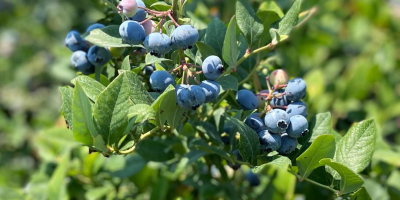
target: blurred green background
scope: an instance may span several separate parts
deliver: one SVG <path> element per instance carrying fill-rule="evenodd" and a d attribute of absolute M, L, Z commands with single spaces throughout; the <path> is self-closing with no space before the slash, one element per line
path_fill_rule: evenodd
<path fill-rule="evenodd" d="M 358 0 L 330 0 L 328 1 L 304 1 L 302 10 L 315 9 L 315 14 L 305 23 L 293 30 L 288 41 L 280 45 L 277 49 L 278 58 L 274 67 L 286 69 L 291 77 L 299 76 L 304 78 L 309 86 L 306 101 L 309 107 L 308 113 L 311 117 L 318 113 L 331 111 L 333 120 L 333 128 L 343 135 L 353 123 L 366 119 L 376 119 L 379 135 L 374 159 L 368 173 L 372 179 L 368 184 L 372 184 L 382 195 L 375 198 L 400 197 L 400 187 L 394 180 L 400 176 L 398 170 L 400 166 L 400 100 L 400 1 Z M 17 199 L 32 186 L 45 187 L 57 165 L 65 159 L 62 148 L 68 146 L 82 156 L 81 160 L 72 162 L 84 162 L 97 157 L 85 155 L 85 149 L 77 146 L 62 128 L 65 124 L 61 116 L 61 96 L 58 90 L 58 86 L 67 85 L 76 74 L 70 63 L 71 52 L 64 46 L 63 41 L 68 31 L 73 29 L 83 33 L 90 24 L 98 21 L 111 23 L 103 19 L 108 15 L 113 15 L 101 0 L 81 1 L 77 0 L 37 1 L 19 0 L 0 0 L 0 198 Z M 234 13 L 234 4 L 232 0 L 191 0 L 186 7 L 188 16 L 192 18 L 198 28 L 205 28 L 214 16 L 227 23 Z M 80 174 L 84 163 L 75 163 L 67 173 L 72 176 Z M 285 11 L 290 7 L 293 1 L 277 1 L 278 5 Z M 80 177 L 70 179 L 81 184 L 87 179 Z M 256 0 L 253 3 L 255 9 L 264 1 Z M 44 183 L 40 185 L 31 183 Z"/>

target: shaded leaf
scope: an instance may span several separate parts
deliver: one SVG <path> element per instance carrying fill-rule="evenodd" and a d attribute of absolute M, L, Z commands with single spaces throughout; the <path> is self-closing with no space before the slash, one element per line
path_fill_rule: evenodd
<path fill-rule="evenodd" d="M 229 89 L 234 90 L 232 91 L 237 91 L 238 89 L 238 82 L 236 78 L 234 76 L 230 75 L 223 75 L 225 76 L 221 76 L 217 79 L 216 80 L 217 83 L 220 84 L 222 90 L 221 90 L 220 94 L 221 94 L 225 91 Z"/>
<path fill-rule="evenodd" d="M 234 15 L 230 21 L 225 35 L 222 52 L 222 57 L 225 62 L 231 67 L 235 67 L 236 66 L 238 51 L 238 47 L 236 35 L 236 19 Z"/>
<path fill-rule="evenodd" d="M 209 45 L 214 51 L 215 49 L 216 54 L 213 54 L 221 58 L 222 56 L 222 52 L 224 43 L 224 39 L 227 29 L 225 25 L 220 19 L 216 18 L 214 18 L 209 24 L 206 31 L 205 40 L 205 44 Z M 204 55 L 202 52 L 202 56 L 204 57 Z"/>
<path fill-rule="evenodd" d="M 236 3 L 236 18 L 237 24 L 244 36 L 249 47 L 250 47 L 258 40 L 262 33 L 264 29 L 263 25 L 257 17 L 249 1 L 245 0 L 238 0 Z"/>
<path fill-rule="evenodd" d="M 74 93 L 72 109 L 73 113 L 73 117 L 72 118 L 74 126 L 73 131 L 74 139 L 79 142 L 89 146 L 93 145 L 93 139 L 98 134 L 93 121 L 91 105 L 88 98 L 82 88 L 80 83 L 76 82 Z"/>
<path fill-rule="evenodd" d="M 65 87 L 59 87 L 60 93 L 61 91 L 62 100 L 62 104 L 63 114 L 67 124 L 71 130 L 73 129 L 72 116 L 72 109 L 73 95 L 74 89 L 68 86 L 63 86 Z"/>

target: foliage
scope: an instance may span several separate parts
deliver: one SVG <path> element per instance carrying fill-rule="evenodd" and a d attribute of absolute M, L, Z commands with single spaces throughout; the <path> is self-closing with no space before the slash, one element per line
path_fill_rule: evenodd
<path fill-rule="evenodd" d="M 60 87 L 58 92 L 56 85 L 66 85 L 75 75 L 68 65 L 70 54 L 61 44 L 74 19 L 83 19 L 73 27 L 84 31 L 86 25 L 97 20 L 108 25 L 104 32 L 96 31 L 86 37 L 90 42 L 106 46 L 125 46 L 108 29 L 121 22 L 121 17 L 102 1 L 79 3 L 75 1 L 54 3 L 43 1 L 39 3 L 6 1 L 5 5 L 11 8 L 6 14 L 26 15 L 28 7 L 35 7 L 34 19 L 24 20 L 6 16 L 5 24 L 11 29 L 0 29 L 0 38 L 16 48 L 0 60 L 3 65 L 0 81 L 0 122 L 1 144 L 0 197 L 8 199 L 170 199 L 178 196 L 187 199 L 197 198 L 264 199 L 291 199 L 297 196 L 326 199 L 339 196 L 363 199 L 388 199 L 399 198 L 397 145 L 390 146 L 383 139 L 383 135 L 392 142 L 397 141 L 398 96 L 398 62 L 395 35 L 400 27 L 386 2 L 338 1 L 315 2 L 298 0 L 288 3 L 237 0 L 236 5 L 229 1 L 219 3 L 193 0 L 185 3 L 185 12 L 181 11 L 200 32 L 201 37 L 195 48 L 184 52 L 191 62 L 198 64 L 211 53 L 220 56 L 227 66 L 225 75 L 216 80 L 222 88 L 218 101 L 203 105 L 196 111 L 180 110 L 176 104 L 175 91 L 170 87 L 157 98 L 150 90 L 141 71 L 145 64 L 155 63 L 157 69 L 174 69 L 179 53 L 171 53 L 164 59 L 134 53 L 114 60 L 121 65 L 119 71 L 109 65 L 103 72 L 101 84 L 88 76 L 76 76 L 68 86 Z M 310 133 L 300 141 L 297 150 L 288 156 L 260 153 L 257 138 L 243 122 L 250 113 L 240 110 L 232 95 L 243 87 L 257 91 L 266 88 L 265 77 L 275 68 L 284 68 L 292 76 L 304 76 L 308 85 L 306 102 L 309 107 Z M 231 145 L 223 145 L 221 136 L 225 124 L 235 124 L 239 139 L 231 137 Z M 249 170 L 255 172 L 261 180 L 260 186 L 250 187 L 243 175 Z M 62 104 L 65 119 L 71 130 L 66 129 L 62 119 L 51 128 Z M 159 2 L 151 9 L 164 10 L 169 8 L 167 4 Z M 239 162 L 243 166 L 234 172 L 227 164 Z M 233 152 L 237 147 L 245 160 L 240 162 Z M 18 30 L 23 26 L 33 22 L 32 30 Z M 91 147 L 90 151 L 102 152 L 88 154 L 88 147 L 81 146 L 76 140 Z M 53 21 L 64 21 L 59 27 L 54 27 Z M 36 33 L 34 42 L 27 33 Z M 149 8 L 155 1 L 147 0 L 146 4 Z M 84 10 L 82 16 L 75 15 L 80 10 Z M 39 45 L 42 52 L 33 51 Z M 130 58 L 132 66 L 125 65 Z M 236 65 L 236 73 L 230 73 Z M 38 26 L 43 21 L 47 26 Z M 129 47 L 130 52 L 137 47 Z"/>

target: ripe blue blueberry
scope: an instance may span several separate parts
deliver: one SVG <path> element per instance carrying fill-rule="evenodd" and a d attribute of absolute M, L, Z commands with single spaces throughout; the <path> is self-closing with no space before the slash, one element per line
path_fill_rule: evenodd
<path fill-rule="evenodd" d="M 124 42 L 131 45 L 136 45 L 140 44 L 145 40 L 146 34 L 144 29 L 143 26 L 138 23 L 138 22 L 130 20 L 127 20 L 120 25 L 119 30 L 119 34 L 120 34 L 123 41 Z"/>
<path fill-rule="evenodd" d="M 87 53 L 83 51 L 79 50 L 77 51 L 76 51 L 72 54 L 71 61 L 72 64 L 76 70 L 81 72 L 86 75 L 94 73 L 95 68 L 94 65 L 91 64 L 87 58 Z"/>
<path fill-rule="evenodd" d="M 131 17 L 135 15 L 138 9 L 138 5 L 136 1 L 137 0 L 124 0 L 120 1 L 117 7 L 118 8 L 118 12 L 121 13 L 121 12 L 127 17 Z"/>
<path fill-rule="evenodd" d="M 286 132 L 284 131 L 288 128 L 290 121 L 290 119 L 288 115 L 284 110 L 278 109 L 274 109 L 269 112 L 266 115 L 264 119 L 265 124 L 268 130 L 273 133 L 279 133 Z"/>
<path fill-rule="evenodd" d="M 255 187 L 253 186 L 258 186 L 260 184 L 260 180 L 257 175 L 250 170 L 245 174 L 245 178 L 250 184 L 250 186 Z"/>
<path fill-rule="evenodd" d="M 301 115 L 305 117 L 307 117 L 307 107 L 305 103 L 306 102 L 300 101 L 294 101 L 296 102 L 291 102 L 287 107 L 286 112 L 288 113 L 289 117 L 291 117 L 295 115 Z"/>
<path fill-rule="evenodd" d="M 271 99 L 270 104 L 271 106 L 286 106 L 291 102 L 289 101 L 288 101 L 285 94 L 281 94 L 285 92 L 283 91 L 285 90 L 279 89 L 273 92 L 274 97 Z M 278 108 L 280 107 L 276 107 Z"/>
<path fill-rule="evenodd" d="M 258 116 L 260 114 L 258 113 L 253 113 L 246 119 L 245 124 L 246 124 L 256 132 L 259 132 L 263 130 L 266 130 L 266 127 L 263 120 Z"/>
<path fill-rule="evenodd" d="M 287 99 L 291 101 L 298 101 L 303 98 L 305 97 L 306 91 L 306 85 L 305 81 L 301 78 L 296 78 L 292 79 L 288 82 L 286 87 L 285 90 Z"/>
<path fill-rule="evenodd" d="M 203 62 L 202 66 L 202 70 L 205 77 L 210 80 L 214 80 L 216 79 L 223 73 L 224 69 L 221 59 L 217 56 L 211 55 L 213 56 L 208 56 Z"/>
<path fill-rule="evenodd" d="M 283 155 L 287 155 L 291 153 L 296 150 L 297 144 L 298 144 L 298 140 L 295 138 L 290 137 L 288 134 L 285 133 L 281 135 L 281 145 L 279 149 L 277 150 L 279 154 Z"/>
<path fill-rule="evenodd" d="M 207 103 L 216 100 L 220 92 L 220 86 L 217 82 L 209 80 L 203 80 L 199 86 L 203 88 L 204 91 L 206 96 L 205 103 Z"/>
<path fill-rule="evenodd" d="M 157 92 L 162 92 L 171 84 L 175 86 L 175 82 L 172 76 L 166 71 L 159 70 L 152 73 L 150 77 L 150 83 L 153 89 Z"/>
<path fill-rule="evenodd" d="M 128 20 L 134 20 L 132 21 L 143 22 L 141 21 L 145 20 L 147 14 L 145 10 L 141 8 L 138 8 L 138 9 L 135 15 L 131 17 L 128 17 Z M 138 6 L 142 7 L 146 7 L 143 1 L 141 0 L 136 0 Z"/>
<path fill-rule="evenodd" d="M 256 109 L 258 106 L 258 102 L 257 98 L 254 94 L 254 93 L 249 90 L 245 89 L 242 89 L 238 91 L 236 95 L 236 100 L 237 102 L 240 106 L 242 108 L 245 110 L 249 110 Z"/>
<path fill-rule="evenodd" d="M 263 130 L 263 131 L 258 132 L 258 134 L 262 150 L 268 152 L 276 151 L 281 145 L 281 138 L 279 134 L 271 133 L 267 130 Z"/>
<path fill-rule="evenodd" d="M 80 50 L 87 52 L 87 51 L 89 48 L 89 44 L 85 42 L 77 31 L 70 31 L 65 39 L 65 44 L 70 50 L 74 52 Z"/>
<path fill-rule="evenodd" d="M 150 64 L 152 65 L 148 65 L 143 68 L 143 74 L 149 76 L 155 71 L 155 67 L 154 64 Z"/>
<path fill-rule="evenodd" d="M 111 60 L 111 54 L 108 48 L 93 45 L 89 50 L 87 54 L 88 60 L 95 66 L 102 66 L 104 65 Z"/>
<path fill-rule="evenodd" d="M 170 37 L 168 35 L 161 33 L 156 32 L 150 34 L 146 37 L 144 42 L 144 46 L 150 53 L 152 55 L 159 57 L 164 54 L 168 53 L 171 49 L 170 43 L 171 43 Z"/>
<path fill-rule="evenodd" d="M 100 23 L 95 23 L 91 25 L 87 28 L 86 32 L 89 32 L 95 29 L 100 29 L 105 27 L 106 26 Z"/>
<path fill-rule="evenodd" d="M 188 48 L 190 49 L 197 41 L 199 37 L 199 34 L 197 30 L 194 26 L 190 25 L 181 25 L 174 30 L 171 35 L 171 39 L 172 45 L 173 45 L 178 48 L 186 49 Z"/>
<path fill-rule="evenodd" d="M 204 103 L 205 99 L 205 93 L 201 87 L 196 85 L 191 85 L 189 86 L 181 84 L 182 85 L 177 86 L 176 89 L 177 98 L 177 102 L 180 107 L 184 109 L 190 109 L 194 110 L 198 108 L 200 105 Z"/>
<path fill-rule="evenodd" d="M 305 135 L 309 131 L 308 128 L 308 122 L 306 118 L 304 116 L 300 115 L 295 115 L 291 117 L 290 118 L 290 124 L 286 131 L 289 136 L 293 138 L 298 138 Z"/>

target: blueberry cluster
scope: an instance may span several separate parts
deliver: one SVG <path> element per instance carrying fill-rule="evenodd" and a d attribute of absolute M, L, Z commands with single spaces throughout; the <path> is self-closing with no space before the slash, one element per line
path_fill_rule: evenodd
<path fill-rule="evenodd" d="M 260 143 L 263 151 L 268 152 L 277 151 L 279 154 L 286 155 L 292 152 L 296 149 L 298 143 L 297 138 L 304 136 L 308 131 L 308 122 L 306 118 L 307 114 L 307 106 L 301 99 L 305 98 L 306 90 L 306 85 L 304 80 L 300 78 L 294 78 L 287 82 L 287 84 L 279 85 L 280 82 L 284 82 L 284 80 L 280 80 L 271 88 L 272 92 L 265 90 L 261 91 L 257 96 L 266 96 L 265 98 L 270 105 L 266 107 L 268 111 L 263 119 L 262 114 L 254 113 L 247 118 L 245 122 L 248 126 L 258 133 Z M 237 103 L 244 109 L 249 110 L 254 109 L 258 107 L 258 101 L 256 96 L 250 90 L 240 90 L 236 96 Z"/>
<path fill-rule="evenodd" d="M 140 0 L 123 0 L 118 4 L 119 11 L 125 15 L 127 20 L 122 23 L 119 28 L 119 32 L 123 42 L 132 45 L 138 45 L 143 43 L 147 51 L 152 55 L 159 57 L 171 51 L 172 47 L 185 49 L 190 48 L 196 43 L 199 37 L 197 29 L 190 25 L 183 25 L 179 26 L 172 32 L 171 37 L 165 34 L 160 29 L 160 32 L 155 32 L 154 23 L 151 19 L 146 19 L 147 14 L 145 9 L 145 4 Z"/>
<path fill-rule="evenodd" d="M 82 73 L 86 75 L 94 73 L 95 69 L 95 66 L 102 66 L 106 64 L 110 60 L 112 56 L 110 50 L 106 48 L 90 44 L 89 42 L 83 39 L 77 31 L 70 31 L 67 35 L 65 39 L 65 44 L 73 53 L 71 57 L 71 62 L 74 68 Z M 95 29 L 104 28 L 105 26 L 99 23 L 97 23 L 90 25 L 85 32 L 89 32 Z"/>

